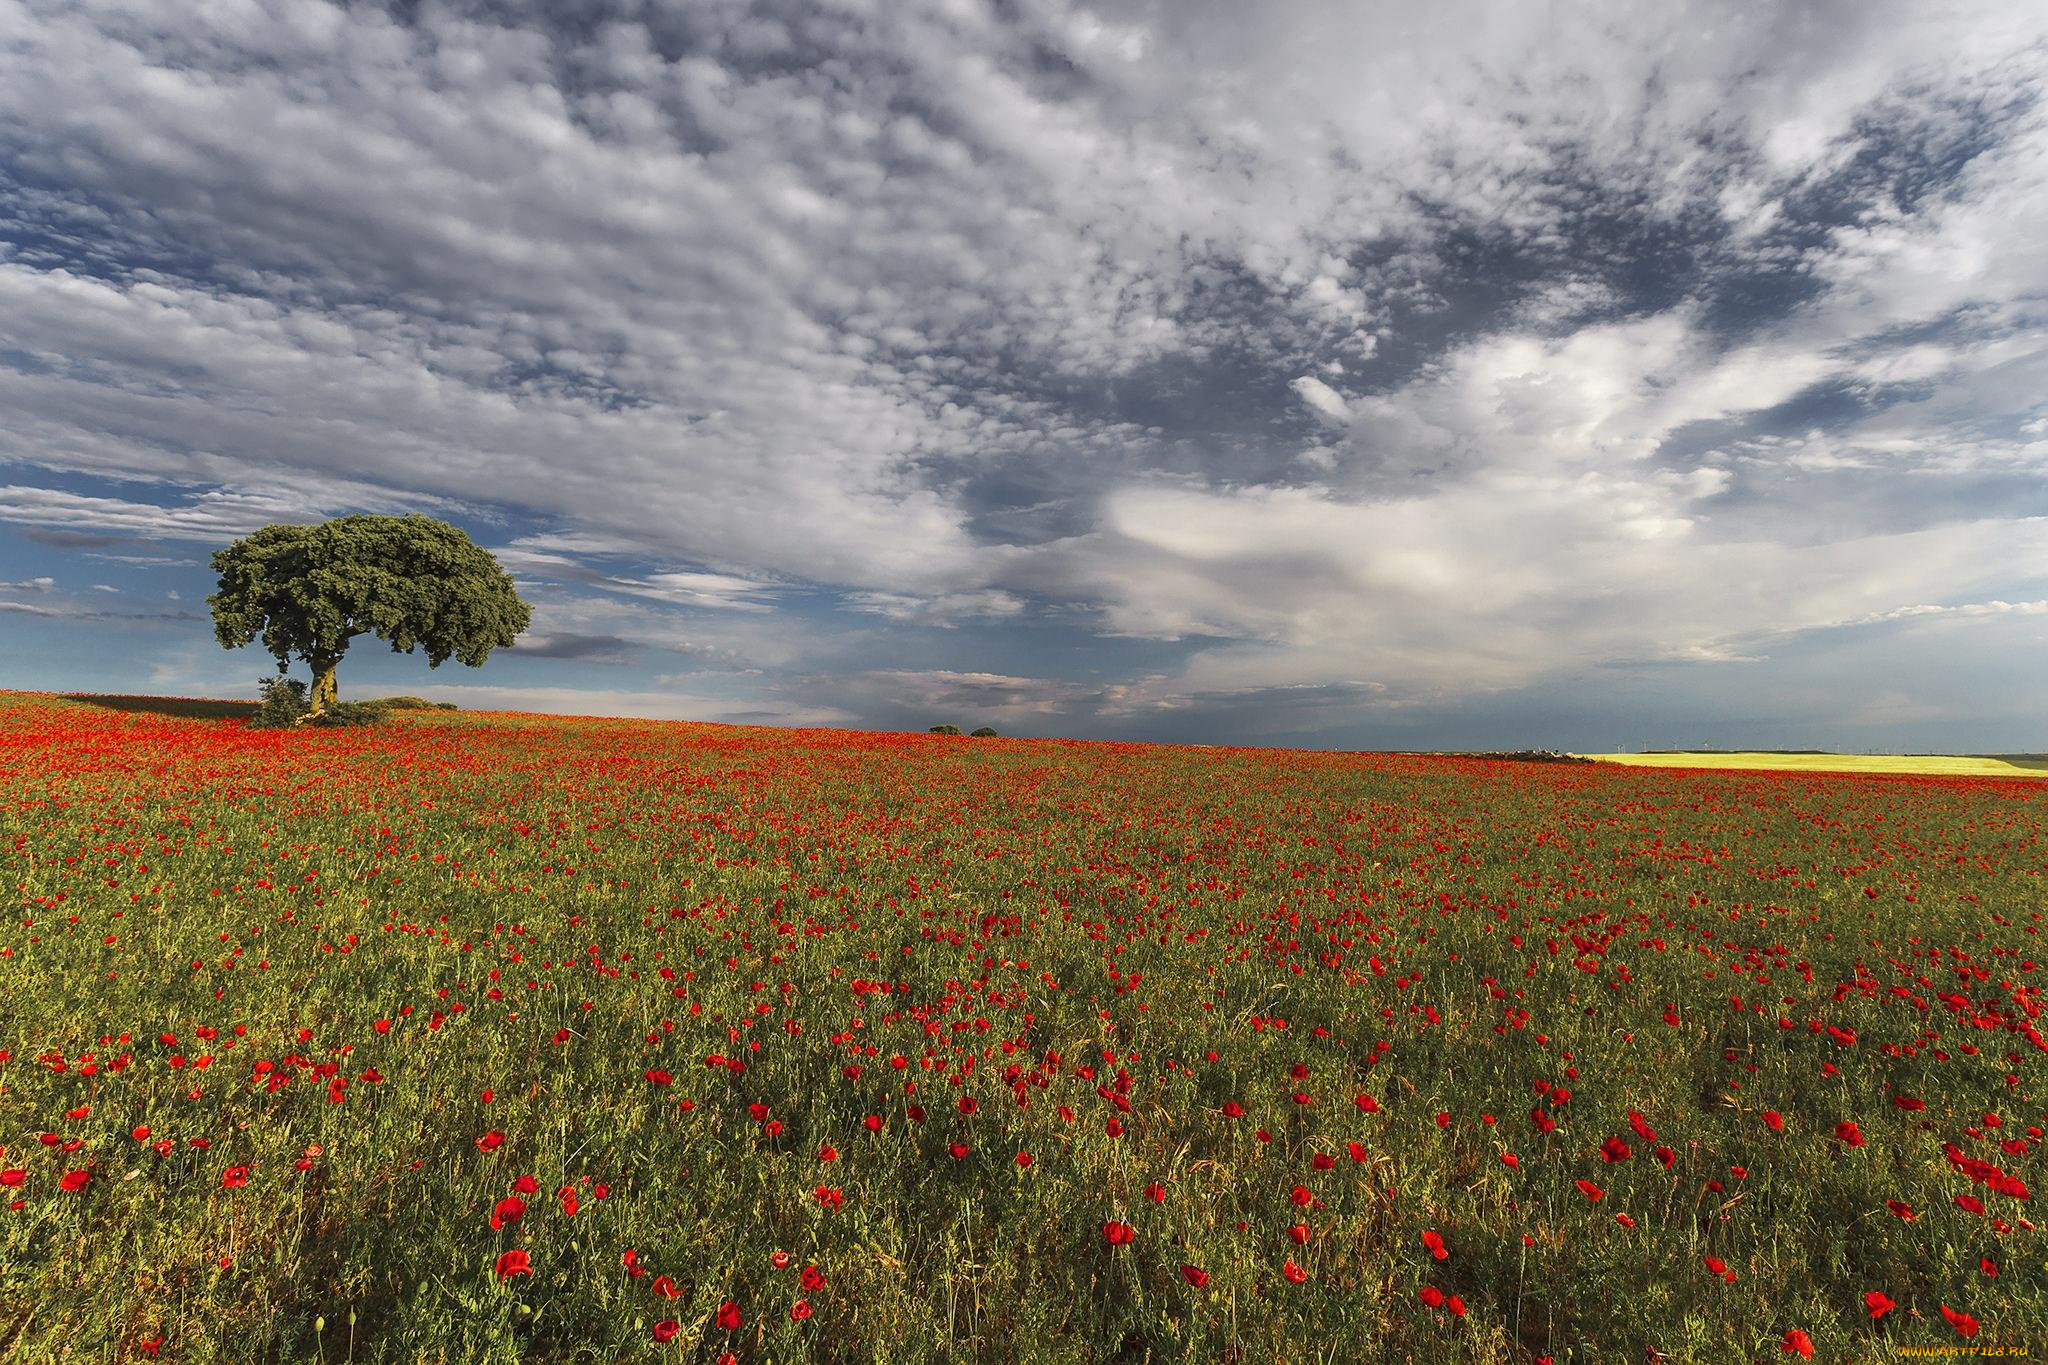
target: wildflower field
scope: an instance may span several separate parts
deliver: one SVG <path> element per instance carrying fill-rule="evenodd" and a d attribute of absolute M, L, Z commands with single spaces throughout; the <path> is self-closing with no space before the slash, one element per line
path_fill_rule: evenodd
<path fill-rule="evenodd" d="M 2032 1198 L 2048 1106 L 2039 981 L 2048 866 L 2048 782 L 1708 771 L 406 712 L 367 729 L 290 732 L 0 693 L 0 852 L 13 909 L 0 925 L 0 1359 L 32 1361 L 1384 1361 L 1886 1360 L 1918 1347 L 2048 1348 L 2047 1261 Z"/>

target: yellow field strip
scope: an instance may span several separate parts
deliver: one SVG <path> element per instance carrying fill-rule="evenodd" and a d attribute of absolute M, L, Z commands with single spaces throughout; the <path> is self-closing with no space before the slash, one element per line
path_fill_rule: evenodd
<path fill-rule="evenodd" d="M 1672 752 L 1585 754 L 1576 756 L 1630 766 L 1704 769 L 1827 772 L 1978 777 L 2010 777 L 2048 780 L 2048 760 L 2031 756 L 2017 761 L 1983 756 L 1806 754 L 1750 752 L 1724 753 Z"/>

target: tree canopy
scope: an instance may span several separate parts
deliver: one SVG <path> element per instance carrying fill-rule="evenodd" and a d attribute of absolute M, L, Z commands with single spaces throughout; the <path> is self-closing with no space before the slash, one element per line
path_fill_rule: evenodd
<path fill-rule="evenodd" d="M 433 668 L 453 657 L 469 667 L 481 666 L 494 647 L 509 646 L 530 621 L 530 611 L 497 561 L 459 528 L 423 515 L 364 515 L 345 516 L 315 525 L 272 524 L 213 554 L 212 565 L 219 575 L 219 591 L 208 598 L 219 644 L 233 650 L 260 639 L 284 673 L 293 654 L 313 670 L 312 703 L 316 715 L 336 701 L 334 669 L 353 638 L 368 634 L 386 640 L 397 654 L 423 648 Z"/>

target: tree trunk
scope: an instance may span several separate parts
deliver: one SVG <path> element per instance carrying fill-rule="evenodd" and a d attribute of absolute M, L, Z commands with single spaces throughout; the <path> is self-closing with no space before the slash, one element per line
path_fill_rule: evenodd
<path fill-rule="evenodd" d="M 309 717 L 322 715 L 338 701 L 336 678 L 338 656 L 315 655 L 310 660 L 313 676 L 313 681 L 309 699 L 310 703 Z"/>

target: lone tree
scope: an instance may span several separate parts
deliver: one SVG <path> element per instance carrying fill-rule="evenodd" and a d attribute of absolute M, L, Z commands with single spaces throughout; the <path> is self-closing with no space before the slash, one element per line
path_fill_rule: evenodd
<path fill-rule="evenodd" d="M 453 657 L 472 667 L 481 666 L 494 647 L 509 646 L 530 621 L 530 611 L 497 561 L 458 528 L 422 514 L 402 516 L 352 515 L 313 525 L 272 524 L 213 554 L 220 590 L 208 598 L 219 644 L 233 650 L 259 639 L 285 673 L 290 655 L 301 657 L 312 670 L 311 717 L 320 715 L 337 702 L 336 667 L 353 638 L 369 633 L 389 642 L 397 654 L 424 647 L 433 668 Z"/>

